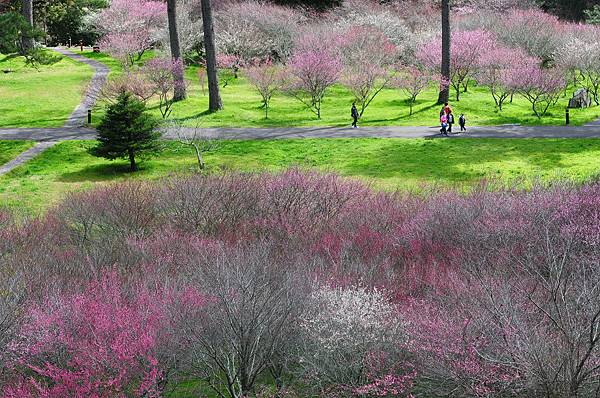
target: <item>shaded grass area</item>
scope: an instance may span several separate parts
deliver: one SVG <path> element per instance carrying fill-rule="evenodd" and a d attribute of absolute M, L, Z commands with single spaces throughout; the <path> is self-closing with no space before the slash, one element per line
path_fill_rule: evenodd
<path fill-rule="evenodd" d="M 87 85 L 93 75 L 93 68 L 64 56 L 59 62 L 46 66 L 41 66 L 37 69 L 25 66 L 23 57 L 0 55 L 0 71 L 11 71 L 7 73 L 0 73 L 0 127 L 61 127 L 79 103 Z"/>
<path fill-rule="evenodd" d="M 237 79 L 230 78 L 226 87 L 222 87 L 221 93 L 225 109 L 219 113 L 210 114 L 206 111 L 208 107 L 208 93 L 201 86 L 197 67 L 188 67 L 186 74 L 188 82 L 188 99 L 175 104 L 171 117 L 185 125 L 201 125 L 209 127 L 251 127 L 346 126 L 351 124 L 350 111 L 353 98 L 350 92 L 339 84 L 329 89 L 323 103 L 321 121 L 295 98 L 278 93 L 272 100 L 269 119 L 265 119 L 260 96 L 243 76 Z M 498 110 L 488 89 L 471 84 L 467 93 L 461 93 L 461 101 L 455 102 L 455 91 L 451 92 L 451 101 L 457 117 L 464 112 L 470 125 L 492 125 L 513 124 L 536 125 L 565 125 L 565 109 L 575 88 L 568 88 L 557 105 L 553 106 L 545 117 L 539 119 L 534 115 L 530 103 L 520 96 L 516 95 L 512 103 L 506 103 L 502 113 Z M 388 126 L 392 125 L 413 126 L 428 126 L 437 125 L 440 107 L 436 104 L 438 92 L 432 87 L 419 96 L 412 117 L 409 110 L 408 96 L 396 89 L 384 89 L 366 111 L 361 124 L 367 126 Z M 571 110 L 571 124 L 580 125 L 600 118 L 600 107 Z M 108 55 L 84 52 L 85 56 L 96 59 L 108 65 L 115 74 L 122 72 L 122 66 Z M 156 101 L 149 103 L 154 115 L 160 116 Z M 154 54 L 146 53 L 140 63 L 141 64 Z M 101 117 L 103 110 L 98 106 L 95 112 Z"/>
<path fill-rule="evenodd" d="M 6 163 L 14 158 L 19 154 L 33 147 L 35 143 L 32 141 L 0 141 L 0 166 Z"/>
<path fill-rule="evenodd" d="M 600 139 L 458 139 L 454 140 L 434 139 L 374 139 L 327 139 L 248 141 L 225 141 L 216 152 L 207 154 L 206 159 L 209 173 L 228 171 L 275 171 L 295 166 L 335 172 L 372 183 L 375 188 L 389 190 L 417 190 L 430 185 L 446 188 L 468 189 L 487 179 L 501 183 L 525 186 L 538 179 L 547 182 L 563 179 L 580 182 L 595 178 L 600 165 Z M 155 179 L 175 173 L 190 172 L 195 169 L 195 159 L 191 150 L 175 142 L 166 142 L 164 151 L 156 158 L 143 160 L 139 173 L 128 174 L 126 161 L 111 162 L 90 156 L 86 151 L 95 143 L 88 141 L 71 141 L 58 144 L 28 163 L 0 178 L 0 202 L 27 213 L 38 213 L 64 197 L 68 192 L 91 188 L 99 184 L 127 179 Z"/>

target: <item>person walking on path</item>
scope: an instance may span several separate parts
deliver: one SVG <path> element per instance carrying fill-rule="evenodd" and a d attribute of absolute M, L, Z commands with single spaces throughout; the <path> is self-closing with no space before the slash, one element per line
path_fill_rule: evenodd
<path fill-rule="evenodd" d="M 443 110 L 446 116 L 447 116 L 452 113 L 452 109 L 449 104 L 449 103 L 446 102 L 444 106 Z"/>
<path fill-rule="evenodd" d="M 465 125 L 466 127 L 466 118 L 464 114 L 461 114 L 461 115 L 459 118 L 460 131 L 463 132 L 463 131 L 465 132 L 467 131 Z"/>
<path fill-rule="evenodd" d="M 440 118 L 441 127 L 440 132 L 442 135 L 446 136 L 448 135 L 447 131 L 448 123 L 447 124 L 448 119 L 446 115 L 444 113 Z"/>
<path fill-rule="evenodd" d="M 352 127 L 354 128 L 358 128 L 357 124 L 359 116 L 358 109 L 357 111 L 356 103 L 353 103 L 351 111 L 351 115 L 353 119 Z"/>
<path fill-rule="evenodd" d="M 453 133 L 452 132 L 452 127 L 455 122 L 453 113 L 450 111 L 447 115 L 448 131 L 449 134 Z"/>

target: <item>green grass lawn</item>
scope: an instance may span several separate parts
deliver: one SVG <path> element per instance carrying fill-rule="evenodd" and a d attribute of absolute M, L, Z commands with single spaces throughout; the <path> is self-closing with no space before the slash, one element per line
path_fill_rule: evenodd
<path fill-rule="evenodd" d="M 8 140 L 6 141 L 0 141 L 0 165 L 2 165 L 14 158 L 19 154 L 34 146 L 34 141 L 12 141 Z"/>
<path fill-rule="evenodd" d="M 91 67 L 64 57 L 57 63 L 47 66 L 40 66 L 39 70 L 25 66 L 23 57 L 0 55 L 0 71 L 11 70 L 11 73 L 0 73 L 0 127 L 61 127 L 80 101 L 87 83 L 94 73 Z"/>
<path fill-rule="evenodd" d="M 200 86 L 197 67 L 188 67 L 187 74 L 189 99 L 175 104 L 171 118 L 191 126 L 198 124 L 209 127 L 269 127 L 314 126 L 344 126 L 350 124 L 350 109 L 352 102 L 352 95 L 344 88 L 338 85 L 328 90 L 322 109 L 322 119 L 320 120 L 297 100 L 282 94 L 276 95 L 272 101 L 269 120 L 265 120 L 260 97 L 246 79 L 242 76 L 238 79 L 230 79 L 226 87 L 220 89 L 225 109 L 219 113 L 207 114 L 208 100 L 207 94 Z M 565 109 L 573 90 L 569 89 L 566 94 L 549 112 L 544 118 L 539 119 L 534 115 L 529 102 L 520 96 L 515 96 L 513 103 L 507 103 L 503 112 L 498 111 L 488 88 L 471 85 L 467 93 L 461 93 L 461 102 L 451 101 L 456 114 L 465 113 L 470 125 L 524 124 L 529 125 L 565 125 Z M 409 108 L 406 95 L 399 90 L 393 89 L 383 90 L 366 111 L 361 124 L 367 126 L 387 126 L 392 125 L 415 126 L 428 126 L 437 125 L 440 107 L 436 104 L 438 92 L 432 87 L 419 97 L 412 116 L 409 115 Z M 600 118 L 600 106 L 582 110 L 571 110 L 571 124 L 578 125 Z M 114 73 L 121 73 L 122 66 L 108 55 L 85 52 L 84 55 L 106 63 Z M 150 106 L 156 115 L 160 117 L 156 102 L 151 102 Z M 104 111 L 98 106 L 95 112 L 97 121 Z M 149 52 L 140 63 L 152 56 Z M 456 96 L 453 90 L 451 97 Z"/>
<path fill-rule="evenodd" d="M 418 189 L 426 184 L 463 189 L 488 179 L 510 184 L 526 185 L 537 179 L 548 182 L 557 179 L 567 179 L 579 182 L 595 178 L 600 168 L 600 139 L 457 139 L 453 140 L 435 139 L 374 139 L 328 139 L 253 141 L 226 141 L 216 152 L 207 154 L 208 173 L 235 170 L 249 171 L 266 170 L 280 170 L 292 166 L 308 167 L 326 171 L 331 171 L 370 182 L 378 189 Z M 173 173 L 188 172 L 195 167 L 193 153 L 176 142 L 168 142 L 164 151 L 159 157 L 142 162 L 140 172 L 128 174 L 126 161 L 112 162 L 90 156 L 86 150 L 95 143 L 87 141 L 73 141 L 59 143 L 25 165 L 0 178 L 0 203 L 30 213 L 37 213 L 62 198 L 67 192 L 90 188 L 98 184 L 130 178 L 156 179 Z"/>

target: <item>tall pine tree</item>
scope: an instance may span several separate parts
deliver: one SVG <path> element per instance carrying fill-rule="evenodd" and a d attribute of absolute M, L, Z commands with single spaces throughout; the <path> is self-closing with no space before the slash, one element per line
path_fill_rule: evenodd
<path fill-rule="evenodd" d="M 97 128 L 98 145 L 90 149 L 90 153 L 95 156 L 113 160 L 121 158 L 128 159 L 130 164 L 130 171 L 137 171 L 136 155 L 156 153 L 160 147 L 160 134 L 157 130 L 158 122 L 154 117 L 147 113 L 145 104 L 128 93 L 123 93 L 118 96 L 117 102 L 108 106 L 105 116 Z"/>

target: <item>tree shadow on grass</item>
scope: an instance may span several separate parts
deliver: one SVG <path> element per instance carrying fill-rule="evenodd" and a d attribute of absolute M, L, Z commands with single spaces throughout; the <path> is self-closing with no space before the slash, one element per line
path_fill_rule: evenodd
<path fill-rule="evenodd" d="M 106 163 L 88 166 L 76 171 L 64 173 L 59 176 L 57 180 L 61 182 L 71 183 L 80 182 L 104 182 L 124 178 L 135 177 L 141 173 L 142 173 L 149 168 L 142 163 L 138 165 L 138 171 L 132 173 L 129 169 L 129 163 L 119 162 L 117 163 Z"/>
<path fill-rule="evenodd" d="M 413 116 L 408 114 L 409 110 L 408 100 L 399 100 L 395 101 L 399 104 L 402 104 L 403 107 L 406 106 L 405 111 L 408 113 L 400 115 L 396 117 L 382 119 L 370 120 L 368 121 L 373 123 L 390 122 L 397 122 L 401 120 L 406 120 L 419 114 L 433 109 L 437 107 L 437 104 L 432 104 L 425 107 L 419 108 L 417 110 L 419 103 L 423 103 L 428 102 L 424 100 L 422 101 L 417 101 L 414 106 Z M 436 120 L 436 114 L 432 119 L 433 124 Z"/>
<path fill-rule="evenodd" d="M 6 55 L 5 55 L 1 58 L 0 59 L 0 63 L 2 63 L 7 62 L 11 60 L 19 57 L 19 54 L 15 53 L 12 54 Z"/>
<path fill-rule="evenodd" d="M 399 145 L 387 140 L 378 148 L 379 156 L 373 156 L 341 166 L 340 170 L 343 174 L 381 179 L 398 179 L 399 183 L 403 180 L 438 181 L 448 185 L 471 183 L 493 178 L 509 179 L 521 176 L 532 178 L 544 173 L 559 172 L 574 165 L 565 162 L 565 155 L 583 155 L 587 152 L 600 152 L 600 144 L 579 145 L 568 140 L 545 141 L 525 140 L 516 141 L 478 140 L 468 141 L 460 140 L 437 140 L 416 142 L 412 145 Z"/>
<path fill-rule="evenodd" d="M 199 119 L 202 117 L 207 116 L 213 114 L 208 110 L 206 110 L 189 116 L 181 117 L 174 117 L 170 119 L 174 122 L 178 122 L 179 123 L 191 120 Z M 156 109 L 158 109 L 158 106 L 156 106 Z"/>

